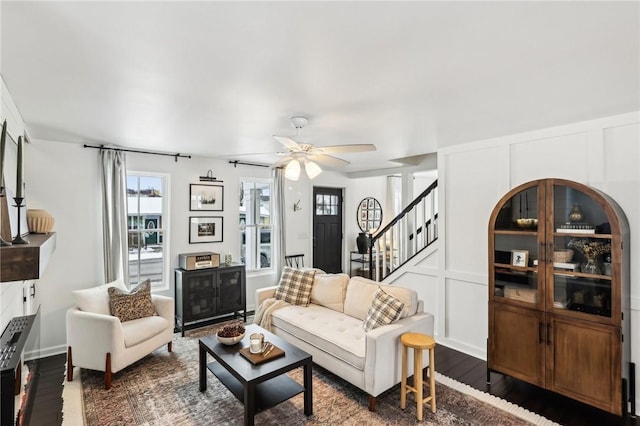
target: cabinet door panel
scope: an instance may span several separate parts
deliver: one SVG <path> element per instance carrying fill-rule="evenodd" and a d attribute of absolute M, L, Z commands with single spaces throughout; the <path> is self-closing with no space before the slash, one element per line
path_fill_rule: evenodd
<path fill-rule="evenodd" d="M 549 389 L 559 392 L 595 406 L 620 414 L 622 393 L 621 389 L 620 352 L 620 328 L 611 326 L 605 326 L 584 321 L 564 319 L 560 317 L 550 317 L 552 345 L 548 348 L 547 359 L 547 385 Z"/>
<path fill-rule="evenodd" d="M 185 312 L 184 317 L 185 322 L 198 320 L 211 317 L 216 313 L 215 286 L 215 274 L 208 272 L 202 272 L 200 273 L 193 273 L 187 274 L 183 281 L 183 288 L 185 305 L 184 308 Z"/>
<path fill-rule="evenodd" d="M 490 336 L 488 365 L 490 369 L 502 372 L 536 385 L 544 386 L 544 333 L 543 314 L 539 311 L 511 306 L 499 303 L 491 303 L 490 308 Z"/>
<path fill-rule="evenodd" d="M 218 315 L 229 313 L 245 309 L 245 305 L 244 301 L 245 297 L 244 275 L 244 267 L 235 267 L 233 268 L 221 268 L 218 272 Z"/>

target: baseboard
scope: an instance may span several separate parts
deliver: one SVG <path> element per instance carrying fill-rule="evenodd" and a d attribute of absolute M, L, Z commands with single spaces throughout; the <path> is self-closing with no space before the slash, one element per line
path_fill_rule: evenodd
<path fill-rule="evenodd" d="M 486 347 L 479 348 L 474 346 L 469 345 L 453 339 L 441 339 L 437 338 L 437 343 L 447 347 L 458 351 L 482 360 L 486 361 Z"/>
<path fill-rule="evenodd" d="M 67 345 L 59 345 L 47 348 L 42 348 L 38 351 L 25 352 L 25 358 L 26 360 L 30 359 L 43 358 L 56 355 L 66 354 L 67 350 Z"/>

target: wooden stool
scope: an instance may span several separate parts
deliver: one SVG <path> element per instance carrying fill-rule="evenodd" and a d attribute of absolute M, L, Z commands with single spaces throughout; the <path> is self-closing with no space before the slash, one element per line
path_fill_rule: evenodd
<path fill-rule="evenodd" d="M 419 421 L 423 420 L 423 403 L 431 402 L 431 409 L 432 413 L 436 413 L 435 386 L 435 340 L 430 336 L 418 333 L 406 333 L 401 336 L 402 350 L 402 369 L 401 396 L 400 405 L 401 409 L 405 409 L 406 405 L 406 398 L 407 394 L 412 392 L 416 394 L 417 412 L 417 418 Z M 429 396 L 423 399 L 423 385 L 422 350 L 429 350 L 429 365 L 428 369 L 429 383 Z M 414 349 L 413 387 L 407 385 L 408 355 L 408 348 Z"/>

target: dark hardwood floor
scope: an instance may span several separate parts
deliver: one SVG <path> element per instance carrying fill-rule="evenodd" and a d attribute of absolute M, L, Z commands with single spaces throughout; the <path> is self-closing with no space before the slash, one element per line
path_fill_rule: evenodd
<path fill-rule="evenodd" d="M 62 424 L 62 407 L 63 405 L 62 392 L 63 381 L 65 377 L 65 370 L 66 356 L 63 354 L 44 358 L 39 360 L 39 366 L 37 383 L 35 389 L 35 397 L 33 403 L 33 408 L 30 414 L 30 425 L 54 426 Z"/>
<path fill-rule="evenodd" d="M 438 344 L 436 348 L 436 370 L 440 373 L 480 390 L 493 394 L 545 417 L 560 424 L 570 426 L 609 425 L 614 426 L 619 425 L 640 426 L 640 421 L 636 418 L 615 416 L 600 410 L 562 396 L 497 373 L 491 373 L 491 385 L 486 384 L 486 362 Z M 33 411 L 30 424 L 36 426 L 51 426 L 62 425 L 62 384 L 64 379 L 65 361 L 64 354 L 41 359 L 40 374 Z"/>
<path fill-rule="evenodd" d="M 640 426 L 640 421 L 630 416 L 619 417 L 598 409 L 563 396 L 498 373 L 491 373 L 491 384 L 486 384 L 486 362 L 438 344 L 436 348 L 436 371 L 442 374 L 480 390 L 495 395 L 563 425 L 572 426 L 601 426 L 605 425 L 610 426 L 621 425 Z"/>

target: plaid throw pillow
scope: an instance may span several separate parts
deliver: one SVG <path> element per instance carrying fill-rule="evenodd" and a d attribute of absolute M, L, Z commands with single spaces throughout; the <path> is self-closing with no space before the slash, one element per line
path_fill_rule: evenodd
<path fill-rule="evenodd" d="M 279 300 L 283 300 L 294 305 L 308 306 L 314 281 L 315 270 L 311 269 L 296 269 L 285 266 L 278 286 L 275 293 L 275 298 Z"/>
<path fill-rule="evenodd" d="M 123 322 L 145 317 L 158 315 L 152 302 L 150 290 L 150 280 L 146 280 L 141 283 L 129 293 L 126 292 L 116 287 L 109 287 L 108 290 L 110 302 L 111 315 L 118 317 Z"/>
<path fill-rule="evenodd" d="M 378 287 L 367 315 L 363 324 L 364 330 L 368 332 L 380 326 L 392 323 L 401 317 L 404 306 L 404 304 L 399 300 Z"/>

